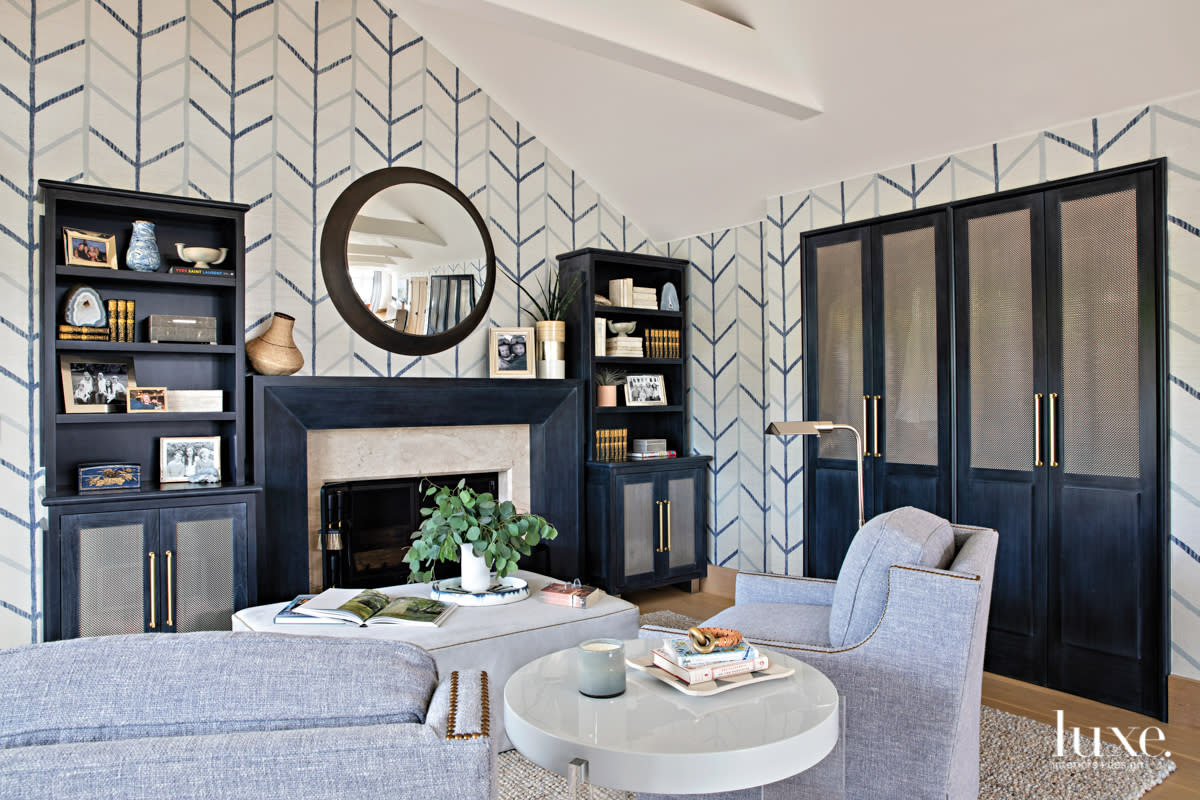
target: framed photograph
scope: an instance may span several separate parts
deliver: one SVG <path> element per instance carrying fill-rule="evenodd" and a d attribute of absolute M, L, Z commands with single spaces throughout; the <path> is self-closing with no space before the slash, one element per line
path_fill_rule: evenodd
<path fill-rule="evenodd" d="M 667 405 L 664 376 L 660 374 L 627 374 L 624 388 L 626 406 Z"/>
<path fill-rule="evenodd" d="M 65 413 L 113 413 L 126 411 L 129 387 L 136 387 L 133 362 L 131 358 L 119 356 L 88 356 L 60 354 L 59 358 Z"/>
<path fill-rule="evenodd" d="M 489 333 L 489 376 L 493 378 L 536 378 L 534 349 L 535 335 L 533 327 L 522 327 L 506 328 L 492 327 Z"/>
<path fill-rule="evenodd" d="M 131 413 L 158 412 L 164 412 L 168 410 L 167 403 L 167 387 L 153 387 L 131 386 L 127 393 L 127 411 Z"/>
<path fill-rule="evenodd" d="M 159 437 L 160 461 L 160 483 L 190 482 L 195 483 L 219 483 L 221 479 L 220 465 L 221 461 L 220 452 L 221 440 L 220 436 L 196 436 L 192 437 Z"/>
<path fill-rule="evenodd" d="M 65 261 L 67 265 L 79 266 L 106 267 L 114 270 L 118 268 L 116 238 L 115 234 L 107 234 L 63 227 Z"/>

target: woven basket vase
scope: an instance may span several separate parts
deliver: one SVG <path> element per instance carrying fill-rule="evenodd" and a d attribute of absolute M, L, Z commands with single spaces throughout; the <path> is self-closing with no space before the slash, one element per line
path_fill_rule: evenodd
<path fill-rule="evenodd" d="M 272 376 L 289 375 L 293 374 L 302 368 L 304 363 L 303 355 L 294 343 L 292 332 L 295 319 L 291 316 L 277 311 L 267 331 L 260 336 L 247 342 L 245 346 L 246 358 L 252 368 L 260 374 Z"/>

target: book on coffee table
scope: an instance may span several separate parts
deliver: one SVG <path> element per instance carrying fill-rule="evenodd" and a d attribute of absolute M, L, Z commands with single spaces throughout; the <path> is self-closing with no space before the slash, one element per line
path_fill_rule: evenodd
<path fill-rule="evenodd" d="M 457 605 L 421 597 L 390 597 L 382 592 L 370 589 L 365 590 L 330 588 L 302 604 L 295 606 L 292 611 L 301 614 L 363 626 L 382 624 L 401 624 L 439 626 Z"/>
<path fill-rule="evenodd" d="M 603 590 L 593 586 L 583 585 L 577 581 L 573 583 L 551 583 L 542 588 L 536 595 L 540 600 L 553 604 L 581 608 L 587 608 L 594 604 L 604 594 Z"/>
<path fill-rule="evenodd" d="M 272 621 L 276 624 L 325 624 L 338 625 L 343 624 L 342 620 L 329 617 L 317 616 L 301 613 L 294 609 L 317 596 L 313 594 L 302 594 L 297 596 L 276 613 Z"/>

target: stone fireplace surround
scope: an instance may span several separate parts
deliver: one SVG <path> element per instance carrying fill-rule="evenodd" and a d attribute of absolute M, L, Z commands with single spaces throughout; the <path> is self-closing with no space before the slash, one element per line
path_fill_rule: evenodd
<path fill-rule="evenodd" d="M 252 481 L 265 487 L 249 579 L 257 587 L 257 603 L 285 600 L 310 589 L 309 441 L 322 442 L 323 436 L 310 437 L 310 432 L 344 429 L 404 429 L 464 426 L 528 426 L 529 511 L 543 515 L 559 529 L 559 536 L 521 563 L 522 568 L 569 579 L 583 574 L 582 534 L 584 382 L 576 380 L 502 380 L 486 379 L 254 376 L 250 377 Z M 379 474 L 393 474 L 393 467 L 384 467 Z M 470 464 L 450 472 L 471 470 Z"/>

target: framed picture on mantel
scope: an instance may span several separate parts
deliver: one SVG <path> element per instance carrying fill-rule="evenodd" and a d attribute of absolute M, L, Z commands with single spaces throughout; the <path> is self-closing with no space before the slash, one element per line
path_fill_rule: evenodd
<path fill-rule="evenodd" d="M 530 327 L 498 328 L 493 326 L 489 333 L 489 376 L 493 378 L 534 378 L 536 374 L 533 354 L 535 333 L 534 328 Z"/>

